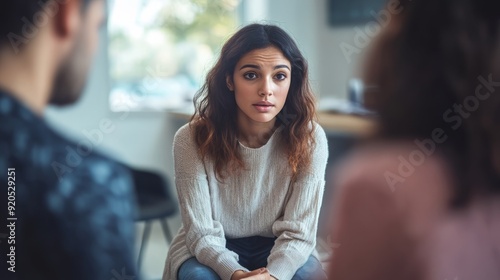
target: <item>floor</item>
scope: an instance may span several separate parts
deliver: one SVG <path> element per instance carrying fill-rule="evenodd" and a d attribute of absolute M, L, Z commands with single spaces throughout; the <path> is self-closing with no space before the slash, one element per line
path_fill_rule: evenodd
<path fill-rule="evenodd" d="M 141 269 L 142 275 L 141 279 L 148 280 L 156 280 L 161 279 L 163 271 L 164 265 L 168 250 L 168 244 L 167 244 L 160 225 L 158 222 L 154 222 L 152 227 L 151 234 L 148 245 L 145 249 L 143 259 L 142 267 Z M 324 268 L 326 268 L 328 259 L 332 249 L 337 245 L 333 244 L 329 244 L 329 240 L 325 240 L 321 238 L 318 238 L 317 245 L 317 249 Z M 136 245 L 136 251 L 138 253 L 143 231 L 144 223 L 136 223 L 137 236 Z M 174 237 L 180 223 L 176 218 L 169 220 L 169 225 L 172 230 L 172 234 Z"/>
<path fill-rule="evenodd" d="M 140 278 L 144 280 L 161 279 L 169 245 L 166 241 L 162 230 L 159 222 L 154 222 L 152 226 L 151 235 L 146 247 L 145 247 L 141 270 L 142 277 Z M 144 223 L 136 223 L 136 252 L 139 252 L 140 244 L 144 227 Z M 174 235 L 174 232 L 171 233 Z"/>

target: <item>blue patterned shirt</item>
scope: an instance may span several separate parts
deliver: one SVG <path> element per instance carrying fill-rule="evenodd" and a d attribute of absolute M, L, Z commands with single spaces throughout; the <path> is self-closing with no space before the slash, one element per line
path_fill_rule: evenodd
<path fill-rule="evenodd" d="M 74 280 L 78 279 L 95 280 L 129 280 L 138 279 L 133 258 L 134 228 L 133 222 L 134 198 L 132 191 L 132 182 L 125 167 L 101 155 L 89 146 L 85 147 L 72 142 L 59 135 L 41 118 L 8 94 L 0 90 L 0 188 L 1 192 L 0 217 L 0 259 L 0 279 L 55 279 Z M 8 261 L 12 260 L 11 246 L 14 246 L 15 259 L 14 263 Z M 12 222 L 16 227 L 5 227 Z M 14 264 L 14 273 L 8 269 Z"/>

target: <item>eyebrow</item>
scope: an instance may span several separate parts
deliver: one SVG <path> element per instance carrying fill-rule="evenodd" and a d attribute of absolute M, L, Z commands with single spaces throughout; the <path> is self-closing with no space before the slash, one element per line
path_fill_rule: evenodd
<path fill-rule="evenodd" d="M 248 68 L 261 69 L 261 67 L 257 65 L 251 64 L 246 64 L 242 66 L 239 70 L 241 70 L 245 68 Z M 289 70 L 291 70 L 289 66 L 283 64 L 281 65 L 277 65 L 273 68 L 276 69 L 278 69 L 285 68 Z"/>

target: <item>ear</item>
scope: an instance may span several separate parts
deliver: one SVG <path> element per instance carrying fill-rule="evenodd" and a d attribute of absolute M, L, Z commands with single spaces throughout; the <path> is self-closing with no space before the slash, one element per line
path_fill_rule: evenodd
<path fill-rule="evenodd" d="M 82 0 L 66 0 L 61 4 L 59 4 L 59 10 L 54 17 L 56 34 L 61 38 L 65 38 L 72 37 L 77 33 L 82 19 L 81 20 L 82 15 L 81 10 Z"/>
<path fill-rule="evenodd" d="M 226 84 L 228 88 L 230 91 L 234 91 L 234 86 L 232 76 L 231 78 L 228 74 L 228 76 L 226 76 Z"/>

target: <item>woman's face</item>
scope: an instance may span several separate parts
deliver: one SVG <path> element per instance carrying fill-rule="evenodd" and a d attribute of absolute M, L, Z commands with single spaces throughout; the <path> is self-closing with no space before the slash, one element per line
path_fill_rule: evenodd
<path fill-rule="evenodd" d="M 289 91 L 291 80 L 291 63 L 282 53 L 278 48 L 271 46 L 266 48 L 254 50 L 244 55 L 236 65 L 232 79 L 228 76 L 227 81 L 228 88 L 234 92 L 236 103 L 238 107 L 238 118 L 240 121 L 244 118 L 251 122 L 266 123 L 274 121 L 276 116 L 282 109 L 286 100 Z"/>

